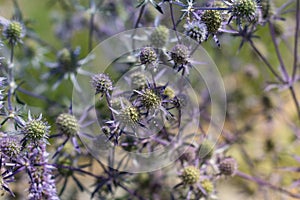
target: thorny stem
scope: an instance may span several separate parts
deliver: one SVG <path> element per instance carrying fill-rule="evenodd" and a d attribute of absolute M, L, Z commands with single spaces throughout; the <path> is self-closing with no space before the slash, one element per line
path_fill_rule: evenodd
<path fill-rule="evenodd" d="M 238 171 L 237 171 L 235 175 L 247 180 L 252 181 L 256 183 L 261 186 L 266 186 L 271 189 L 275 191 L 278 191 L 285 194 L 290 196 L 291 197 L 300 199 L 300 194 L 295 194 L 285 189 L 274 185 L 266 181 L 256 177 L 253 177 L 242 172 Z"/>
<path fill-rule="evenodd" d="M 294 82 L 296 75 L 298 60 L 298 40 L 299 32 L 300 16 L 300 0 L 297 0 L 296 9 L 296 24 L 295 29 L 294 46 L 294 57 L 293 66 L 292 79 L 292 83 Z"/>

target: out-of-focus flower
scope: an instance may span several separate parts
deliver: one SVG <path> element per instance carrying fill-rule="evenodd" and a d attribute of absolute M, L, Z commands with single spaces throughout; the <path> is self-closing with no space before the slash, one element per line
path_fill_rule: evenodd
<path fill-rule="evenodd" d="M 187 185 L 191 185 L 197 183 L 200 179 L 200 170 L 194 166 L 189 166 L 184 168 L 182 174 L 180 176 L 182 180 L 183 184 Z"/>
<path fill-rule="evenodd" d="M 75 88 L 79 91 L 81 91 L 81 89 L 77 81 L 76 77 L 77 73 L 90 76 L 92 74 L 80 68 L 83 65 L 87 63 L 92 59 L 93 59 L 93 56 L 89 56 L 82 59 L 79 59 L 80 52 L 80 48 L 78 46 L 75 50 L 64 48 L 57 53 L 57 62 L 49 62 L 45 63 L 46 66 L 50 68 L 50 72 L 43 75 L 42 78 L 47 79 L 51 77 L 56 75 L 59 76 L 58 79 L 52 88 L 55 89 L 59 86 L 63 79 L 67 79 L 70 78 Z"/>
<path fill-rule="evenodd" d="M 131 88 L 134 89 L 143 89 L 147 84 L 147 79 L 146 75 L 138 71 L 133 73 L 130 76 Z"/>
<path fill-rule="evenodd" d="M 224 175 L 230 176 L 234 175 L 237 169 L 237 163 L 235 159 L 231 157 L 227 157 L 220 161 L 219 166 L 220 173 Z"/>
<path fill-rule="evenodd" d="M 155 48 L 163 48 L 167 43 L 169 39 L 169 29 L 166 27 L 162 25 L 160 25 L 152 32 L 149 38 L 151 45 Z"/>

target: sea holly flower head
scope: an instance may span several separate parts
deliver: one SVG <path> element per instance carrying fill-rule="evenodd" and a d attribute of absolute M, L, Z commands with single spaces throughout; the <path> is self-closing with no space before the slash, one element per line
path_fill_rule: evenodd
<path fill-rule="evenodd" d="M 142 105 L 146 107 L 148 109 L 154 109 L 158 107 L 161 103 L 161 99 L 159 95 L 157 95 L 155 91 L 148 88 L 146 89 L 144 89 L 146 90 L 142 92 L 141 97 L 141 101 Z"/>
<path fill-rule="evenodd" d="M 47 122 L 46 122 L 42 119 L 42 115 L 41 113 L 37 119 L 31 117 L 31 113 L 29 112 L 28 116 L 28 120 L 22 129 L 22 133 L 26 136 L 21 140 L 25 142 L 29 141 L 35 143 L 41 141 L 47 142 L 46 141 L 47 138 L 48 140 L 48 136 L 50 127 Z"/>
<path fill-rule="evenodd" d="M 155 48 L 163 48 L 167 43 L 169 39 L 169 30 L 166 26 L 160 25 L 152 32 L 149 38 L 151 45 Z"/>
<path fill-rule="evenodd" d="M 137 124 L 140 120 L 140 115 L 139 111 L 136 107 L 132 106 L 128 106 L 122 109 L 120 114 L 119 116 L 121 123 L 125 124 L 126 125 L 133 125 Z"/>
<path fill-rule="evenodd" d="M 189 51 L 188 47 L 182 44 L 178 44 L 176 45 L 172 48 L 171 55 L 171 59 L 174 61 L 175 65 L 184 65 L 188 63 L 189 55 Z"/>
<path fill-rule="evenodd" d="M 209 194 L 213 192 L 214 188 L 214 186 L 212 182 L 208 179 L 203 179 L 205 180 L 201 181 L 201 186 L 205 191 L 208 195 Z"/>
<path fill-rule="evenodd" d="M 183 184 L 188 185 L 192 185 L 196 183 L 200 180 L 200 170 L 194 166 L 188 166 L 186 167 L 185 167 L 180 177 L 181 177 Z"/>
<path fill-rule="evenodd" d="M 231 157 L 227 157 L 220 161 L 219 166 L 220 173 L 224 175 L 230 176 L 234 175 L 237 169 L 237 163 L 235 159 Z"/>
<path fill-rule="evenodd" d="M 12 136 L 7 136 L 7 135 L 2 138 L 1 137 L 0 144 L 0 153 L 3 154 L 9 158 L 13 158 L 11 159 L 17 158 L 21 151 L 21 147 L 20 142 L 16 137 Z"/>
<path fill-rule="evenodd" d="M 74 136 L 78 133 L 80 128 L 77 120 L 74 115 L 72 115 L 68 113 L 61 113 L 56 119 L 56 124 L 59 131 L 60 132 L 69 136 Z"/>
<path fill-rule="evenodd" d="M 195 40 L 199 43 L 201 43 L 207 40 L 208 34 L 208 28 L 206 24 L 198 20 L 194 20 L 191 22 L 189 22 L 184 26 L 185 30 L 184 34 Z"/>
<path fill-rule="evenodd" d="M 242 21 L 251 22 L 255 19 L 257 13 L 256 12 L 257 8 L 257 4 L 255 0 L 237 0 L 232 3 L 229 4 L 231 7 L 232 8 L 230 12 L 231 12 L 232 16 L 230 17 L 229 22 L 230 22 L 233 17 L 236 18 L 237 25 L 241 26 Z"/>
<path fill-rule="evenodd" d="M 10 21 L 9 23 L 5 25 L 3 31 L 3 35 L 6 40 L 8 40 L 9 44 L 13 46 L 20 42 L 22 42 L 22 39 L 25 35 L 25 28 L 23 24 L 21 22 L 17 21 Z"/>
<path fill-rule="evenodd" d="M 113 89 L 112 82 L 109 76 L 105 74 L 101 73 L 92 76 L 92 80 L 91 83 L 94 88 L 96 92 L 94 93 L 98 94 L 100 93 L 102 95 L 106 94 L 106 92 L 111 91 Z"/>
<path fill-rule="evenodd" d="M 202 13 L 201 17 L 201 21 L 206 25 L 208 33 L 210 34 L 214 34 L 218 32 L 219 28 L 221 27 L 222 21 L 222 17 L 220 11 L 216 10 L 206 10 Z"/>

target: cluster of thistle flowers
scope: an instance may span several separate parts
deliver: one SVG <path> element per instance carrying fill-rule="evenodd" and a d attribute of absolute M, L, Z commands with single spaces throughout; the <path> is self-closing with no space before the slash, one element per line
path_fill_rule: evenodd
<path fill-rule="evenodd" d="M 13 134 L 9 132 L 5 132 L 1 133 L 0 144 L 1 162 L 0 166 L 1 170 L 1 189 L 8 192 L 14 196 L 14 194 L 10 188 L 9 184 L 15 181 L 16 174 L 27 174 L 29 182 L 28 185 L 28 199 L 59 199 L 56 192 L 56 187 L 53 172 L 54 168 L 48 161 L 48 153 L 46 149 L 48 135 L 50 126 L 43 120 L 41 114 L 38 118 L 34 118 L 33 119 L 29 111 L 28 117 L 28 121 L 26 122 L 22 120 L 22 124 L 19 124 L 20 128 L 16 130 L 18 134 Z"/>
<path fill-rule="evenodd" d="M 105 96 L 111 114 L 110 118 L 101 123 L 103 132 L 109 140 L 113 141 L 115 145 L 121 146 L 125 151 L 134 152 L 138 152 L 153 151 L 159 145 L 164 146 L 169 144 L 176 137 L 176 133 L 171 132 L 177 129 L 181 119 L 179 114 L 180 109 L 185 109 L 186 100 L 186 96 L 185 92 L 179 93 L 167 83 L 156 82 L 156 77 L 162 76 L 163 70 L 159 65 L 163 63 L 165 67 L 171 66 L 175 69 L 174 73 L 181 72 L 184 77 L 188 73 L 188 69 L 192 67 L 190 63 L 190 47 L 183 44 L 175 44 L 170 52 L 165 51 L 165 46 L 169 40 L 169 32 L 167 28 L 163 26 L 158 26 L 149 36 L 150 45 L 139 50 L 137 54 L 139 67 L 123 76 L 130 89 L 123 91 L 114 84 L 109 75 L 102 73 L 91 76 L 91 85 L 95 90 L 95 94 L 101 96 L 100 101 Z M 203 199 L 216 198 L 216 192 L 215 185 L 217 180 L 223 176 L 233 176 L 237 170 L 237 163 L 235 159 L 229 156 L 225 156 L 221 146 L 215 146 L 215 152 L 213 143 L 205 139 L 202 139 L 199 146 L 192 144 L 184 145 L 180 147 L 189 149 L 176 161 L 175 165 L 179 165 L 178 176 L 180 183 L 174 186 L 169 192 L 173 199 Z M 149 182 L 151 188 L 151 184 L 164 186 L 163 180 L 153 180 L 149 177 L 143 177 L 138 175 L 135 179 L 138 183 L 142 180 L 141 184 L 143 185 Z M 187 144 L 189 142 L 181 138 L 178 146 L 183 143 Z"/>
<path fill-rule="evenodd" d="M 119 91 L 117 87 L 114 86 L 109 76 L 105 74 L 97 74 L 92 76 L 92 85 L 95 89 L 96 93 L 106 97 L 111 114 L 111 118 L 106 120 L 102 128 L 102 130 L 107 136 L 109 140 L 113 140 L 115 144 L 119 144 L 125 148 L 123 149 L 133 149 L 137 150 L 139 146 L 147 146 L 148 140 L 143 141 L 143 139 L 151 136 L 151 131 L 160 131 L 159 135 L 163 135 L 161 128 L 163 122 L 168 121 L 170 122 L 170 126 L 176 126 L 174 110 L 180 109 L 181 103 L 181 99 L 168 84 L 156 83 L 154 78 L 155 74 L 153 71 L 152 77 L 140 70 L 136 70 L 128 76 L 124 77 L 130 88 L 128 91 Z M 154 64 L 157 60 L 155 49 L 148 47 L 144 47 L 140 53 L 140 59 L 143 64 Z M 111 93 L 113 89 L 113 94 Z M 171 124 L 171 119 L 173 119 Z"/>
<path fill-rule="evenodd" d="M 271 15 L 271 4 L 269 0 L 258 1 L 254 0 L 245 0 L 223 1 L 216 1 L 208 2 L 209 7 L 199 7 L 195 6 L 195 2 L 192 0 L 187 2 L 187 4 L 177 3 L 173 3 L 185 8 L 182 16 L 178 22 L 180 22 L 186 15 L 186 23 L 184 26 L 185 34 L 195 40 L 199 43 L 206 41 L 211 35 L 219 47 L 220 45 L 217 35 L 219 33 L 225 32 L 229 33 L 240 32 L 248 28 L 246 27 L 259 24 L 263 24 L 268 20 Z M 237 27 L 236 31 L 231 25 L 229 30 L 226 29 L 225 26 L 230 24 L 234 20 Z"/>
<path fill-rule="evenodd" d="M 68 167 L 77 161 L 74 160 L 66 164 L 66 160 L 70 159 L 68 155 L 61 153 L 66 143 L 70 140 L 74 146 L 75 151 L 80 153 L 79 145 L 76 138 L 79 132 L 79 128 L 80 124 L 72 114 L 68 113 L 59 114 L 56 120 L 56 126 L 58 133 L 50 136 L 50 127 L 47 122 L 43 119 L 41 114 L 38 118 L 33 118 L 29 112 L 27 119 L 23 115 L 23 105 L 13 105 L 13 95 L 15 94 L 16 84 L 14 80 L 13 71 L 14 66 L 13 63 L 14 48 L 18 43 L 22 43 L 22 39 L 25 34 L 25 28 L 20 21 L 11 21 L 1 18 L 1 24 L 3 27 L 3 36 L 8 47 L 12 49 L 10 62 L 8 60 L 9 65 L 4 73 L 7 77 L 0 77 L 0 104 L 1 114 L 4 118 L 1 123 L 1 127 L 2 131 L 0 135 L 0 190 L 9 193 L 13 196 L 15 195 L 10 186 L 10 182 L 18 182 L 18 176 L 27 174 L 28 180 L 27 190 L 28 194 L 27 199 L 59 199 L 56 190 L 55 173 L 57 177 L 68 177 L 65 172 L 71 170 L 56 170 L 57 166 L 54 163 L 64 164 Z M 60 66 L 55 66 L 50 73 L 56 73 L 58 69 L 65 70 L 64 73 L 72 73 L 77 69 L 77 65 L 73 68 L 69 65 L 77 62 L 78 51 L 73 51 L 64 49 L 58 53 L 59 62 Z M 59 137 L 65 139 L 58 148 L 53 156 L 57 160 L 48 161 L 49 154 L 45 146 L 49 145 L 49 137 Z M 5 63 L 5 58 L 1 58 L 4 62 L 0 64 Z M 10 125 L 15 124 L 14 128 Z M 61 67 L 63 64 L 64 68 Z"/>
<path fill-rule="evenodd" d="M 185 153 L 181 155 L 180 160 L 180 164 L 181 168 L 179 172 L 180 183 L 176 185 L 173 189 L 176 189 L 175 195 L 177 195 L 183 199 L 218 199 L 216 185 L 218 180 L 223 177 L 234 176 L 237 171 L 237 161 L 233 157 L 229 156 L 225 156 L 224 149 L 219 143 L 215 144 L 208 139 L 203 138 L 203 140 L 199 146 L 191 144 Z"/>

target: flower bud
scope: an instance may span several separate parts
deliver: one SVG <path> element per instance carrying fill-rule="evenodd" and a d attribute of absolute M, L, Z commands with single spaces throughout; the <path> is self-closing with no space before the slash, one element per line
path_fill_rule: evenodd
<path fill-rule="evenodd" d="M 56 124 L 59 131 L 60 132 L 68 136 L 75 136 L 79 131 L 79 125 L 77 119 L 73 115 L 66 113 L 61 113 L 56 119 Z"/>
<path fill-rule="evenodd" d="M 229 176 L 234 175 L 237 169 L 237 163 L 235 159 L 230 157 L 226 157 L 228 158 L 225 158 L 221 161 L 219 165 L 219 169 L 221 174 Z"/>
<path fill-rule="evenodd" d="M 189 56 L 189 52 L 188 47 L 184 46 L 186 45 L 180 44 L 178 44 L 174 46 L 171 53 L 171 57 L 175 64 L 178 65 L 186 64 L 188 61 Z"/>
<path fill-rule="evenodd" d="M 183 173 L 182 171 L 181 178 L 182 180 L 185 185 L 190 185 L 194 184 L 198 182 L 200 178 L 200 170 L 194 166 L 189 166 L 185 168 L 184 167 Z"/>
<path fill-rule="evenodd" d="M 110 78 L 105 74 L 97 74 L 92 76 L 92 80 L 91 83 L 94 88 L 95 88 L 96 92 L 96 94 L 102 94 L 102 95 L 109 91 L 111 91 L 113 89 L 112 84 L 112 82 Z"/>
<path fill-rule="evenodd" d="M 216 10 L 205 10 L 201 16 L 201 21 L 206 25 L 208 33 L 213 34 L 217 33 L 217 32 L 221 26 L 222 20 L 222 19 L 220 11 Z"/>
<path fill-rule="evenodd" d="M 160 48 L 164 47 L 167 43 L 169 39 L 169 31 L 167 27 L 163 26 L 158 26 L 152 33 L 150 36 L 150 41 L 151 45 L 152 45 L 156 48 Z"/>
<path fill-rule="evenodd" d="M 139 57 L 140 55 L 140 58 L 141 64 L 145 64 L 146 65 L 155 63 L 157 60 L 157 55 L 155 51 L 152 47 L 144 47 L 141 51 Z"/>

